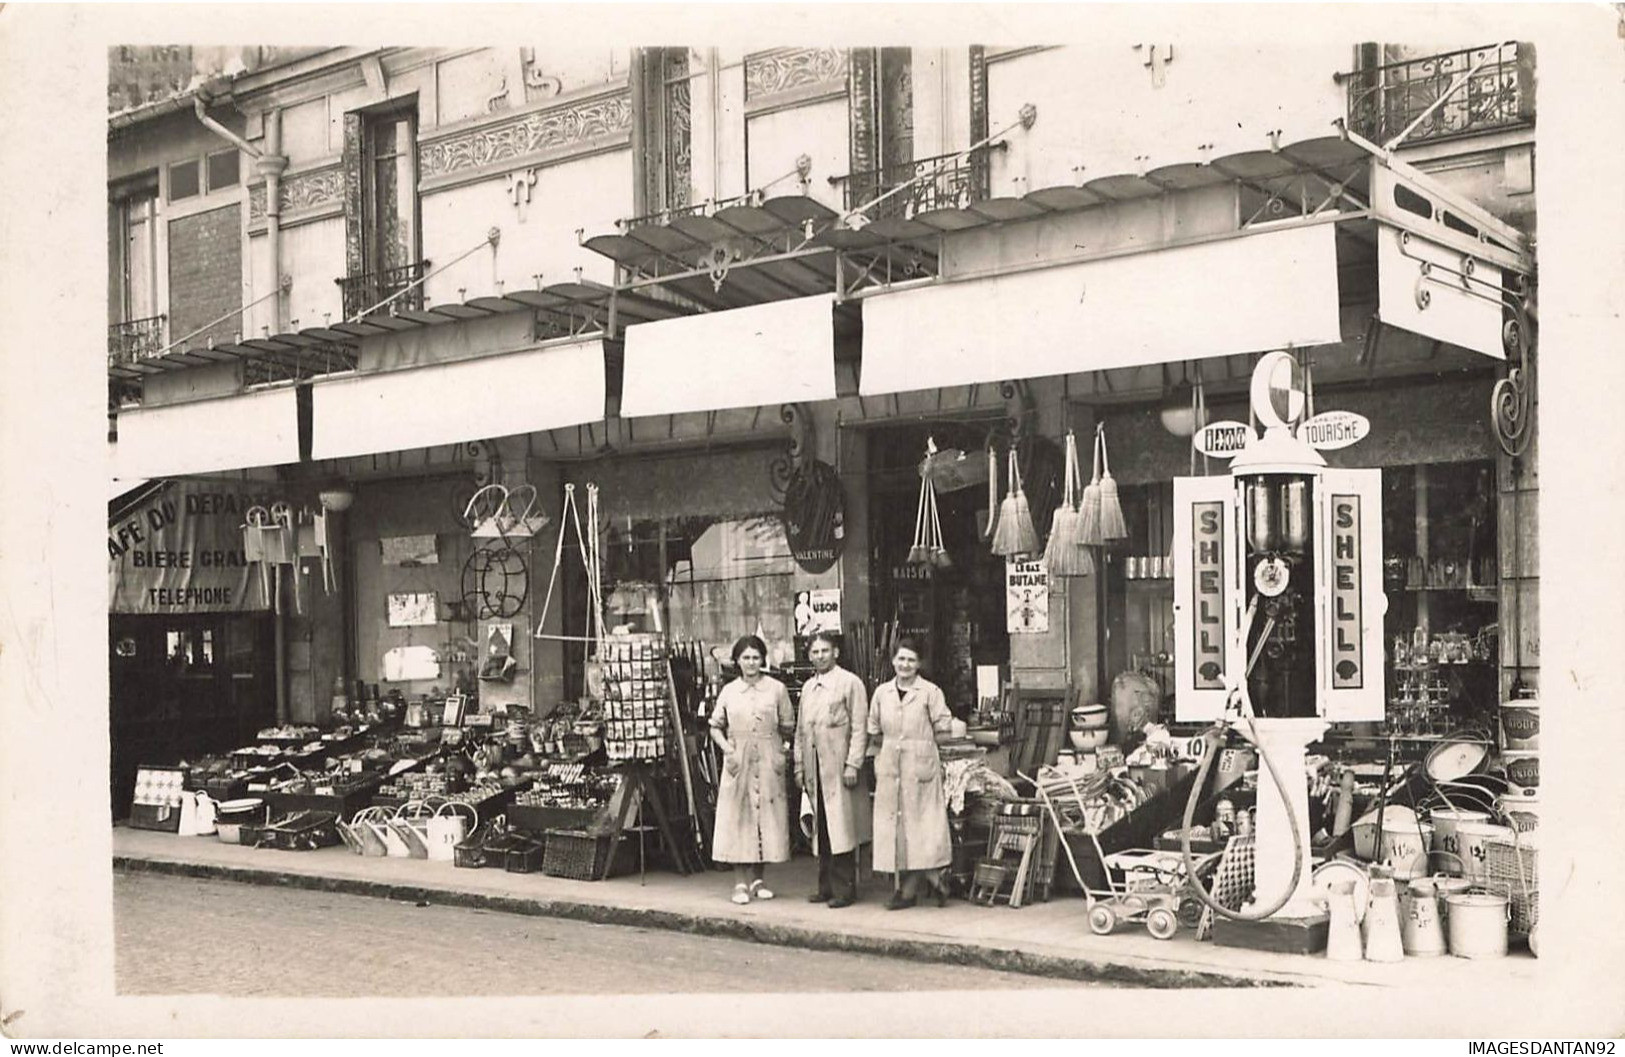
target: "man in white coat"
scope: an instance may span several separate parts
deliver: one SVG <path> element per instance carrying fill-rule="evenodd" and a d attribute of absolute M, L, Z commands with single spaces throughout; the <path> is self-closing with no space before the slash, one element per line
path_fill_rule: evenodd
<path fill-rule="evenodd" d="M 839 646 L 831 632 L 818 632 L 809 643 L 808 657 L 816 672 L 802 687 L 794 750 L 795 776 L 815 812 L 814 839 L 819 864 L 817 889 L 808 900 L 827 903 L 830 908 L 850 907 L 857 897 L 858 846 L 869 839 L 871 816 L 866 791 L 859 787 L 859 775 L 867 748 L 868 695 L 860 677 L 838 666 Z"/>

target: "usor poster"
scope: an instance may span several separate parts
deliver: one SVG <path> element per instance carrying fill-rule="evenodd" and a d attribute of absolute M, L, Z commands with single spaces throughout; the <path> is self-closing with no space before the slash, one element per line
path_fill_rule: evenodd
<path fill-rule="evenodd" d="M 1049 573 L 1042 560 L 1025 562 L 1007 562 L 1007 631 L 1011 634 L 1041 634 L 1049 631 Z"/>
<path fill-rule="evenodd" d="M 798 592 L 794 611 L 796 635 L 806 637 L 822 631 L 841 632 L 841 594 L 838 588 Z"/>

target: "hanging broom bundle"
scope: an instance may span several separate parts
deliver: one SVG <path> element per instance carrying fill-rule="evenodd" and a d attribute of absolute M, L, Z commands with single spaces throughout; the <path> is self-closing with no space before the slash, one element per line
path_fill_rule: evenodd
<path fill-rule="evenodd" d="M 992 551 L 1008 558 L 1016 558 L 1039 552 L 1039 544 L 1028 501 L 1022 489 L 1016 447 L 1012 445 L 1008 457 L 1010 490 L 1000 506 L 997 526 L 993 538 Z"/>
<path fill-rule="evenodd" d="M 1049 571 L 1055 575 L 1089 575 L 1093 570 L 1093 560 L 1079 540 L 1080 516 L 1077 506 L 1081 482 L 1081 473 L 1074 435 L 1069 429 L 1065 444 L 1063 499 L 1053 516 L 1044 558 Z"/>
<path fill-rule="evenodd" d="M 1091 482 L 1082 490 L 1077 527 L 1077 542 L 1082 546 L 1100 546 L 1103 542 L 1100 523 L 1101 507 L 1101 476 L 1100 451 L 1102 427 L 1097 424 L 1092 451 L 1093 465 Z"/>
<path fill-rule="evenodd" d="M 1128 534 L 1116 482 L 1111 475 L 1109 467 L 1109 457 L 1103 426 L 1100 426 L 1100 451 L 1103 470 L 1100 487 L 1100 530 L 1102 541 L 1108 543 L 1126 539 Z"/>

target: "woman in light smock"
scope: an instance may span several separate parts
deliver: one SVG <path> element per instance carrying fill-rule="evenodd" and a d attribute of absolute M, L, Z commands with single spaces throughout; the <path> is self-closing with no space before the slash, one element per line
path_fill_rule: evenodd
<path fill-rule="evenodd" d="M 764 864 L 789 861 L 790 853 L 785 741 L 794 733 L 794 715 L 785 685 L 762 672 L 768 649 L 759 637 L 748 634 L 737 641 L 731 654 L 742 675 L 722 688 L 710 719 L 710 736 L 724 755 L 718 793 L 712 855 L 716 861 L 734 863 L 736 880 L 732 901 L 740 905 L 775 895 L 764 883 Z"/>
<path fill-rule="evenodd" d="M 951 860 L 951 846 L 942 769 L 935 736 L 950 732 L 953 719 L 940 688 L 919 676 L 919 648 L 907 636 L 899 641 L 892 657 L 896 678 L 880 685 L 873 694 L 867 718 L 869 738 L 882 738 L 875 761 L 876 785 L 874 812 L 874 870 L 894 874 L 894 893 L 885 906 L 889 911 L 915 906 L 922 888 L 935 893 L 939 907 L 945 903 L 946 889 L 941 873 Z"/>

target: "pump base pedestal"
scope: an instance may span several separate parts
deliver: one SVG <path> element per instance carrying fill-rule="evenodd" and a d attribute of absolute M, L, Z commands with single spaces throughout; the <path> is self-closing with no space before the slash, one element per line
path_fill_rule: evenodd
<path fill-rule="evenodd" d="M 1217 917 L 1214 924 L 1213 941 L 1217 946 L 1296 954 L 1318 954 L 1326 949 L 1329 932 L 1329 916 L 1323 913 L 1312 917 L 1284 917 L 1277 915 L 1260 922 L 1246 922 Z"/>

